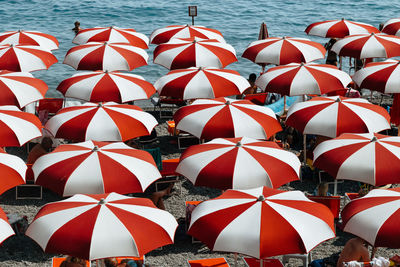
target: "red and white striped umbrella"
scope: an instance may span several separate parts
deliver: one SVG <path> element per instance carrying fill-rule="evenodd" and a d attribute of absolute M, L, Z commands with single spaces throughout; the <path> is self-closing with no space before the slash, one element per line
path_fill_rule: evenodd
<path fill-rule="evenodd" d="M 37 31 L 29 31 L 19 30 L 17 31 L 7 31 L 0 34 L 0 45 L 9 45 L 11 44 L 16 45 L 20 45 L 20 44 L 24 45 L 39 46 L 45 49 L 50 50 L 58 49 L 59 45 L 58 40 L 54 36 Z"/>
<path fill-rule="evenodd" d="M 126 43 L 91 42 L 86 44 L 76 46 L 71 48 L 66 55 L 63 63 L 69 65 L 78 70 L 106 70 L 110 71 L 119 70 L 125 70 L 129 71 L 142 66 L 147 65 L 148 55 L 145 50 Z"/>
<path fill-rule="evenodd" d="M 48 69 L 52 65 L 58 62 L 56 57 L 48 50 L 40 47 L 41 46 L 23 45 L 0 45 L 0 70 L 19 71 L 24 72 L 28 72 Z"/>
<path fill-rule="evenodd" d="M 192 146 L 185 150 L 182 154 L 176 172 L 186 177 L 196 186 L 207 186 L 224 190 L 229 189 L 248 189 L 263 186 L 267 186 L 273 188 L 277 188 L 291 181 L 299 180 L 299 172 L 301 163 L 295 154 L 282 149 L 274 142 L 258 141 L 260 140 L 245 137 L 225 139 L 219 138 L 203 144 Z"/>
<path fill-rule="evenodd" d="M 95 195 L 83 195 L 79 194 L 64 200 L 47 204 L 41 208 L 28 228 L 26 234 L 41 246 L 46 253 L 60 253 L 78 257 L 83 259 L 92 260 L 109 257 L 128 256 L 139 257 L 156 248 L 173 243 L 175 231 L 178 225 L 174 217 L 166 211 L 156 208 L 150 199 L 128 197 L 115 193 Z"/>
<path fill-rule="evenodd" d="M 393 57 L 400 56 L 400 37 L 389 35 L 377 33 L 378 34 L 373 33 L 369 34 L 361 34 L 351 35 L 339 40 L 333 45 L 331 50 L 340 56 L 347 56 L 355 58 L 363 59 L 368 58 L 388 58 Z"/>
<path fill-rule="evenodd" d="M 42 129 L 43 127 L 39 119 L 34 114 L 23 112 L 16 107 L 11 105 L 7 106 L 0 106 L 0 147 L 15 146 L 21 146 L 29 141 L 38 137 L 42 136 Z"/>
<path fill-rule="evenodd" d="M 334 138 L 343 133 L 356 133 L 379 132 L 386 129 L 390 129 L 390 117 L 387 111 L 383 107 L 369 103 L 366 99 L 360 98 L 348 98 L 337 96 L 331 97 L 315 97 L 310 100 L 292 105 L 288 111 L 286 125 L 291 126 L 295 128 L 304 134 L 312 134 L 325 136 Z"/>
<path fill-rule="evenodd" d="M 111 101 L 119 103 L 142 99 L 147 99 L 156 92 L 154 86 L 149 82 L 145 81 L 143 77 L 133 74 L 114 71 L 111 72 L 107 71 L 94 71 L 92 72 L 82 72 L 75 74 L 71 77 L 62 81 L 57 88 L 65 97 L 71 97 L 93 102 L 98 102 Z"/>
<path fill-rule="evenodd" d="M 150 40 L 152 44 L 159 44 L 168 42 L 171 38 L 191 38 L 196 37 L 204 39 L 215 39 L 221 42 L 225 42 L 225 41 L 221 33 L 217 30 L 198 25 L 171 25 L 166 27 L 155 30 L 150 36 Z"/>
<path fill-rule="evenodd" d="M 382 29 L 382 32 L 390 35 L 394 35 L 399 36 L 400 34 L 400 18 L 392 18 L 385 22 Z"/>
<path fill-rule="evenodd" d="M 286 65 L 273 67 L 259 77 L 258 78 L 255 83 L 258 87 L 267 92 L 274 92 L 285 95 L 293 96 L 297 95 L 312 94 L 321 95 L 333 91 L 343 89 L 351 82 L 351 77 L 346 73 L 340 70 L 335 66 L 323 64 L 303 63 L 293 63 Z"/>
<path fill-rule="evenodd" d="M 167 43 L 161 44 L 156 47 L 154 51 L 154 63 L 161 65 L 169 69 L 181 69 L 191 67 L 210 67 L 223 68 L 232 63 L 237 61 L 235 49 L 229 44 L 220 42 L 215 39 L 203 39 L 195 37 L 196 38 L 176 38 L 172 39 Z"/>
<path fill-rule="evenodd" d="M 367 133 L 365 134 L 343 134 L 336 138 L 320 143 L 314 150 L 314 161 L 313 165 L 329 173 L 333 177 L 337 179 L 342 179 L 353 180 L 377 186 L 400 183 L 400 137 L 388 136 L 379 134 Z"/>
<path fill-rule="evenodd" d="M 160 96 L 168 96 L 181 99 L 212 98 L 236 95 L 240 94 L 250 86 L 249 82 L 236 71 L 232 70 L 212 68 L 213 67 L 205 68 L 199 67 L 201 68 L 190 67 L 192 68 L 175 70 L 171 71 L 166 75 L 157 80 L 154 85 Z"/>
<path fill-rule="evenodd" d="M 262 63 L 280 65 L 288 64 L 295 62 L 295 63 L 308 62 L 324 58 L 326 51 L 324 47 L 319 43 L 314 42 L 304 38 L 280 37 L 270 37 L 265 39 L 252 42 L 246 49 L 242 55 L 242 57 L 246 58 L 255 63 Z"/>
<path fill-rule="evenodd" d="M 148 47 L 149 40 L 147 36 L 141 33 L 137 32 L 133 29 L 124 28 L 120 28 L 115 26 L 109 27 L 97 27 L 80 30 L 75 37 L 72 42 L 76 44 L 85 44 L 89 42 L 97 42 L 120 43 L 128 43 L 132 45 L 143 49 L 147 49 Z"/>
<path fill-rule="evenodd" d="M 326 240 L 335 237 L 334 220 L 331 211 L 324 205 L 311 201 L 301 191 L 284 191 L 263 187 L 246 190 L 228 190 L 219 197 L 200 203 L 193 211 L 191 215 L 190 227 L 188 233 L 203 242 L 211 249 L 217 251 L 237 252 L 259 258 L 263 258 L 280 255 L 297 253 L 306 254 L 316 246 Z"/>
<path fill-rule="evenodd" d="M 371 191 L 364 197 L 353 200 L 345 206 L 341 214 L 344 227 L 344 231 L 352 233 L 362 238 L 374 246 L 377 247 L 400 248 L 400 229 L 399 225 L 400 217 L 400 188 L 395 188 L 391 189 L 375 189 Z"/>
<path fill-rule="evenodd" d="M 360 34 L 377 33 L 381 32 L 376 28 L 369 24 L 342 19 L 340 20 L 330 20 L 312 23 L 304 31 L 309 35 L 313 35 L 322 37 L 335 38 L 342 38 L 349 35 Z"/>
<path fill-rule="evenodd" d="M 45 127 L 55 138 L 63 138 L 76 141 L 96 140 L 97 141 L 125 141 L 140 136 L 149 135 L 154 127 L 158 124 L 156 119 L 150 114 L 144 111 L 139 107 L 132 105 L 122 105 L 111 102 L 100 104 L 88 103 L 78 106 L 66 107 L 61 110 L 46 123 Z"/>
<path fill-rule="evenodd" d="M 114 192 L 124 194 L 142 192 L 153 182 L 162 177 L 150 153 L 142 150 L 134 149 L 121 142 L 114 143 L 110 143 L 91 141 L 87 141 L 82 143 L 68 144 L 57 147 L 54 151 L 39 158 L 32 167 L 35 177 L 35 183 L 43 186 L 53 191 L 62 196 L 71 196 L 75 194 L 97 194 Z"/>
<path fill-rule="evenodd" d="M 7 216 L 1 208 L 0 209 L 0 244 L 9 237 L 15 234 L 14 230 L 12 228 L 9 223 Z"/>
<path fill-rule="evenodd" d="M 235 100 L 223 97 L 214 99 L 199 99 L 194 101 L 191 105 L 182 107 L 174 114 L 174 120 L 176 124 L 176 129 L 187 132 L 201 139 L 209 140 L 220 137 L 224 138 L 241 137 L 245 136 L 257 139 L 268 139 L 274 134 L 282 130 L 280 123 L 277 121 L 276 116 L 270 108 L 256 105 L 247 100 Z"/>
<path fill-rule="evenodd" d="M 356 84 L 361 88 L 379 91 L 383 93 L 400 93 L 400 70 L 399 63 L 400 61 L 388 59 L 388 60 L 380 62 L 373 62 L 369 63 L 363 68 L 358 71 L 353 75 L 353 79 Z"/>
<path fill-rule="evenodd" d="M 18 72 L 0 71 L 0 105 L 14 105 L 22 108 L 30 103 L 43 99 L 48 89 L 47 84 L 43 81 L 34 77 L 33 75 L 27 72 Z"/>
<path fill-rule="evenodd" d="M 23 160 L 20 157 L 6 153 L 1 147 L 0 150 L 0 171 L 1 175 L 0 184 L 0 194 L 1 194 L 10 189 L 18 185 L 25 183 L 25 177 L 27 166 Z M 1 241 L 1 235 L 0 237 L 0 243 Z"/>

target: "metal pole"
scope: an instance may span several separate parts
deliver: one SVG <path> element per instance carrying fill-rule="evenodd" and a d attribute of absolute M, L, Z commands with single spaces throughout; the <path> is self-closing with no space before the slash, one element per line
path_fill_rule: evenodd
<path fill-rule="evenodd" d="M 194 25 L 194 16 L 192 16 L 192 25 Z"/>

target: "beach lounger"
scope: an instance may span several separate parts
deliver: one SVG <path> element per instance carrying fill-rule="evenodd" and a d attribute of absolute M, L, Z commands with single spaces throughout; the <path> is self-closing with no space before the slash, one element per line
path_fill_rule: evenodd
<path fill-rule="evenodd" d="M 157 192 L 158 191 L 158 187 L 160 184 L 169 183 L 175 183 L 180 182 L 179 178 L 179 174 L 175 172 L 176 169 L 179 163 L 179 158 L 174 158 L 172 159 L 162 160 L 162 168 L 160 172 L 163 178 L 155 182 L 155 187 Z M 179 184 L 180 190 L 180 196 L 182 192 L 181 186 Z"/>
<path fill-rule="evenodd" d="M 36 109 L 36 113 L 39 118 L 44 125 L 50 117 L 56 114 L 59 110 L 63 108 L 64 104 L 64 99 L 62 98 L 46 98 L 39 100 Z"/>
<path fill-rule="evenodd" d="M 165 119 L 172 118 L 175 110 L 184 105 L 186 105 L 186 102 L 182 99 L 161 98 L 157 97 L 154 97 L 150 99 L 154 106 L 154 111 L 156 111 L 156 107 L 157 107 L 159 111 L 159 115 L 160 119 Z"/>
<path fill-rule="evenodd" d="M 53 257 L 52 260 L 52 266 L 55 267 L 59 267 L 61 264 L 66 258 L 67 257 Z M 86 261 L 86 266 L 88 267 L 92 266 L 91 265 L 89 261 Z"/>
<path fill-rule="evenodd" d="M 188 260 L 188 266 L 193 267 L 229 267 L 229 265 L 226 260 L 225 258 L 211 258 L 209 259 L 192 260 Z"/>
<path fill-rule="evenodd" d="M 282 260 L 282 264 L 284 265 L 288 263 L 289 259 L 293 258 L 302 260 L 303 261 L 303 265 L 304 267 L 308 267 L 308 264 L 312 262 L 312 256 L 310 251 L 308 254 L 289 254 L 283 255 Z"/>
<path fill-rule="evenodd" d="M 339 219 L 340 213 L 340 200 L 341 200 L 340 196 L 308 196 L 309 199 L 318 203 L 320 203 L 328 207 L 331 211 L 334 216 L 335 219 Z"/>
<path fill-rule="evenodd" d="M 189 146 L 192 145 L 193 141 L 197 144 L 201 143 L 199 139 L 196 137 L 188 133 L 181 131 L 177 130 L 175 127 L 175 123 L 172 119 L 172 121 L 167 121 L 167 129 L 170 134 L 170 135 L 178 137 L 177 138 L 178 148 L 181 149 L 185 149 Z M 187 140 L 189 144 L 185 144 L 184 140 Z"/>
<path fill-rule="evenodd" d="M 249 94 L 244 97 L 244 99 L 248 100 L 257 105 L 264 105 L 268 96 L 268 93 L 258 93 L 256 94 Z"/>
<path fill-rule="evenodd" d="M 262 266 L 265 267 L 283 267 L 283 266 L 282 262 L 278 259 L 272 259 L 266 258 L 268 259 L 263 259 Z M 260 267 L 260 260 L 252 257 L 242 257 L 242 259 L 247 267 Z"/>

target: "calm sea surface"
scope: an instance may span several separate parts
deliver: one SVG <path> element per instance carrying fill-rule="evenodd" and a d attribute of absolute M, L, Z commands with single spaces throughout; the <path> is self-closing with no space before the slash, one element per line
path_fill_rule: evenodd
<path fill-rule="evenodd" d="M 330 1 L 326 0 L 270 1 L 205 1 L 164 1 L 160 0 L 144 1 L 121 0 L 105 1 L 85 1 L 81 0 L 59 1 L 40 1 L 6 0 L 0 2 L 1 31 L 22 29 L 27 30 L 37 30 L 54 35 L 60 41 L 60 49 L 53 51 L 59 62 L 46 71 L 33 72 L 34 76 L 43 80 L 49 85 L 48 96 L 62 96 L 55 89 L 60 82 L 76 72 L 72 67 L 61 63 L 68 49 L 75 45 L 71 43 L 74 36 L 72 29 L 76 20 L 80 20 L 82 28 L 114 25 L 119 27 L 132 28 L 149 36 L 154 29 L 173 24 L 187 24 L 192 22 L 187 13 L 187 5 L 198 5 L 198 15 L 195 19 L 195 24 L 217 29 L 222 32 L 227 42 L 237 50 L 238 62 L 232 64 L 227 67 L 236 70 L 246 77 L 252 72 L 260 72 L 260 67 L 245 59 L 241 58 L 241 54 L 250 42 L 258 38 L 259 27 L 262 21 L 267 24 L 270 36 L 281 36 L 306 37 L 321 43 L 326 43 L 327 39 L 305 35 L 304 30 L 309 23 L 330 19 L 339 19 L 344 18 L 371 24 L 377 27 L 381 23 L 391 18 L 398 17 L 400 1 L 378 0 L 359 1 L 355 0 Z M 160 77 L 168 72 L 166 68 L 152 63 L 152 55 L 155 45 L 151 45 L 149 51 L 149 65 L 133 70 L 133 73 L 141 75 L 150 82 L 154 82 Z"/>

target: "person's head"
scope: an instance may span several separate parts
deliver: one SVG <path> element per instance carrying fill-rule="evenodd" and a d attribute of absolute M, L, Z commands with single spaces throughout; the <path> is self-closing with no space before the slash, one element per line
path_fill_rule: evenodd
<path fill-rule="evenodd" d="M 251 83 L 255 83 L 257 77 L 255 73 L 251 73 L 249 76 L 248 81 Z"/>
<path fill-rule="evenodd" d="M 86 264 L 85 260 L 81 259 L 76 257 L 68 256 L 64 262 L 59 266 L 68 267 L 85 267 L 86 265 Z"/>
<path fill-rule="evenodd" d="M 104 263 L 106 267 L 116 267 L 118 264 L 118 262 L 116 258 L 106 258 L 105 260 L 104 258 Z"/>
<path fill-rule="evenodd" d="M 51 138 L 49 137 L 44 137 L 41 142 L 41 144 L 44 150 L 45 149 L 46 151 L 50 151 L 51 147 L 52 149 L 53 142 Z"/>
<path fill-rule="evenodd" d="M 383 31 L 382 30 L 384 26 L 383 22 L 382 24 L 381 22 L 378 27 L 379 31 Z"/>
<path fill-rule="evenodd" d="M 80 26 L 80 22 L 79 21 L 75 21 L 74 25 L 77 27 L 79 27 Z"/>
<path fill-rule="evenodd" d="M 328 191 L 329 187 L 328 183 L 324 182 L 321 182 L 318 186 L 318 196 L 327 196 Z"/>

